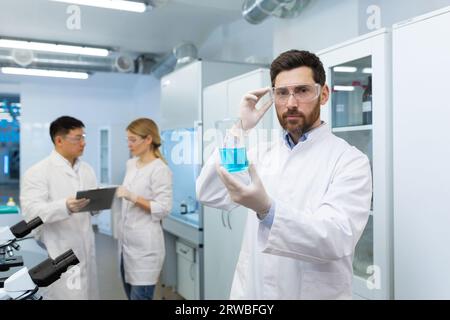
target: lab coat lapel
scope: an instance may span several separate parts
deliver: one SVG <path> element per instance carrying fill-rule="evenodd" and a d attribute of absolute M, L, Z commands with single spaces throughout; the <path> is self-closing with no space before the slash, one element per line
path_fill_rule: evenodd
<path fill-rule="evenodd" d="M 60 172 L 63 172 L 71 178 L 73 179 L 77 179 L 78 178 L 76 173 L 67 160 L 56 151 L 53 151 L 51 155 L 51 159 L 53 164 L 57 167 Z"/>
<path fill-rule="evenodd" d="M 324 138 L 327 134 L 331 133 L 330 127 L 325 122 L 318 127 L 314 129 L 313 129 L 307 133 L 307 139 L 304 141 L 299 141 L 296 146 L 295 145 L 291 152 L 300 152 L 305 151 L 306 147 L 316 143 L 320 140 Z M 286 144 L 284 141 L 285 147 L 289 149 Z"/>

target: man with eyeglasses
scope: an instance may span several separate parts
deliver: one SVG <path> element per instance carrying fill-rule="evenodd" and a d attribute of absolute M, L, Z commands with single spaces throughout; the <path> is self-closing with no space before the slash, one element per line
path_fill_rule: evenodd
<path fill-rule="evenodd" d="M 240 116 L 244 130 L 252 130 L 272 104 L 267 104 L 258 109 L 254 107 L 263 95 L 271 91 L 278 119 L 283 131 L 282 137 L 276 142 L 258 146 L 258 161 L 250 165 L 247 173 L 230 174 L 220 165 L 217 151 L 208 161 L 203 168 L 196 185 L 198 198 L 203 204 L 225 210 L 231 210 L 240 204 L 249 209 L 242 247 L 236 268 L 230 296 L 233 299 L 352 299 L 352 261 L 355 247 L 368 220 L 372 193 L 371 170 L 367 156 L 341 139 L 333 135 L 329 126 L 320 119 L 321 107 L 328 101 L 330 93 L 325 81 L 325 71 L 319 57 L 307 51 L 290 50 L 281 54 L 271 64 L 271 74 L 272 88 L 259 89 L 248 93 L 243 97 L 240 109 Z M 251 161 L 254 157 L 251 150 L 248 155 Z"/>
<path fill-rule="evenodd" d="M 45 299 L 98 299 L 94 235 L 91 222 L 91 213 L 82 210 L 89 203 L 89 199 L 74 199 L 77 191 L 97 188 L 96 176 L 92 167 L 85 162 L 80 160 L 86 145 L 85 138 L 84 125 L 80 120 L 67 116 L 63 116 L 50 123 L 50 136 L 55 148 L 50 155 L 27 170 L 22 180 L 21 193 L 22 214 L 27 222 L 39 216 L 44 224 L 34 230 L 36 240 L 43 244 L 51 257 L 55 258 L 71 248 L 81 263 L 62 275 L 61 278 L 48 287 L 42 290 Z"/>

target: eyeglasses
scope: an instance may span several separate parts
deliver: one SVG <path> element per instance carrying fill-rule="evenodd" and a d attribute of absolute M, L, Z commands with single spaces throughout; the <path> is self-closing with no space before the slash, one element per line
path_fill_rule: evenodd
<path fill-rule="evenodd" d="M 76 144 L 76 143 L 80 143 L 82 141 L 84 142 L 86 139 L 86 135 L 84 134 L 80 135 L 78 135 L 74 137 L 70 136 L 65 136 L 64 139 Z"/>
<path fill-rule="evenodd" d="M 135 145 L 137 144 L 141 144 L 144 140 L 144 138 L 138 138 L 130 137 L 132 138 L 128 138 L 126 139 L 128 143 Z"/>
<path fill-rule="evenodd" d="M 298 103 L 303 103 L 312 101 L 316 99 L 320 94 L 321 85 L 316 83 L 317 84 L 295 84 L 287 86 L 277 87 L 273 87 L 272 89 L 276 105 L 277 104 L 282 104 L 282 105 L 287 103 L 290 96 L 293 95 Z"/>

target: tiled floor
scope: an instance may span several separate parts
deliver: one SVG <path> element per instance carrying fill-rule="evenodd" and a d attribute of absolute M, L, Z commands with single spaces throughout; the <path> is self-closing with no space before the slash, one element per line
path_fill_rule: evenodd
<path fill-rule="evenodd" d="M 112 237 L 97 232 L 95 233 L 96 243 L 97 272 L 98 278 L 100 299 L 105 300 L 123 300 L 127 298 L 124 292 L 120 278 L 118 264 L 117 241 Z"/>
<path fill-rule="evenodd" d="M 97 232 L 95 233 L 96 241 L 96 251 L 99 288 L 100 300 L 125 300 L 126 296 L 123 289 L 120 277 L 118 265 L 117 242 L 113 237 Z M 160 284 L 156 284 L 154 300 L 159 300 L 163 299 L 172 300 L 184 299 L 176 293 L 173 288 L 167 287 L 163 288 Z"/>

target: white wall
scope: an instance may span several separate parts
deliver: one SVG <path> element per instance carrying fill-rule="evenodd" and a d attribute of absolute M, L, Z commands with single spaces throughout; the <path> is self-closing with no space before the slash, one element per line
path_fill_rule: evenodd
<path fill-rule="evenodd" d="M 128 123 L 135 118 L 144 116 L 159 119 L 159 82 L 151 76 L 97 73 L 87 80 L 74 80 L 24 77 L 0 75 L 0 92 L 15 92 L 20 94 L 22 105 L 21 128 L 21 175 L 32 165 L 49 154 L 53 148 L 48 131 L 50 123 L 59 116 L 68 115 L 75 117 L 83 121 L 86 127 L 87 143 L 83 159 L 92 165 L 99 177 L 99 141 L 98 128 L 105 126 L 111 127 L 113 139 L 112 144 L 112 183 L 120 183 L 123 178 L 125 162 L 129 155 L 126 143 L 125 129 Z"/>
<path fill-rule="evenodd" d="M 273 42 L 274 19 L 267 19 L 262 23 L 257 25 L 253 25 L 247 22 L 243 18 L 234 22 L 222 25 L 211 32 L 207 39 L 199 48 L 199 56 L 206 60 L 218 60 L 257 63 L 264 63 L 268 64 L 272 61 Z"/>
<path fill-rule="evenodd" d="M 395 23 L 431 11 L 450 5 L 450 0 L 338 0 L 312 0 L 298 17 L 290 19 L 284 19 L 269 17 L 259 25 L 253 25 L 247 22 L 242 18 L 231 23 L 225 24 L 213 30 L 205 41 L 199 48 L 199 56 L 205 59 L 209 59 L 233 61 L 242 61 L 255 60 L 269 64 L 273 58 L 282 52 L 293 48 L 309 50 L 315 52 L 348 40 L 373 30 L 367 29 L 366 22 L 369 16 L 366 9 L 370 5 L 376 5 L 380 7 L 381 17 L 381 27 L 390 27 Z"/>
<path fill-rule="evenodd" d="M 139 76 L 136 80 L 134 87 L 133 93 L 136 104 L 136 110 L 135 108 L 136 117 L 148 117 L 154 120 L 158 125 L 160 120 L 161 115 L 160 108 L 160 99 L 161 93 L 160 80 L 152 76 Z"/>
<path fill-rule="evenodd" d="M 380 8 L 380 27 L 391 27 L 395 23 L 450 5 L 450 0 L 338 0 L 312 0 L 300 15 L 293 19 L 284 19 L 272 18 L 274 22 L 273 47 L 275 56 L 289 49 L 304 49 L 316 52 L 366 33 L 371 32 L 366 26 L 368 18 L 373 13 L 367 13 L 367 7 L 374 4 Z"/>
<path fill-rule="evenodd" d="M 355 0 L 313 0 L 310 3 L 299 16 L 293 19 L 275 19 L 274 34 L 274 56 L 290 49 L 303 49 L 315 52 L 330 46 L 350 39 L 358 35 L 358 2 Z"/>
<path fill-rule="evenodd" d="M 444 7 L 450 6 L 450 0 L 394 0 L 396 1 L 388 0 L 358 0 L 359 8 L 359 12 L 360 34 L 362 34 L 370 31 L 367 26 L 367 7 L 375 5 L 380 8 L 380 21 L 381 27 L 390 27 L 394 24 Z"/>

